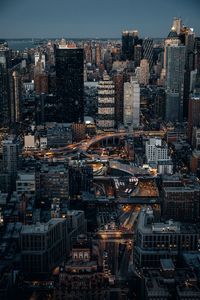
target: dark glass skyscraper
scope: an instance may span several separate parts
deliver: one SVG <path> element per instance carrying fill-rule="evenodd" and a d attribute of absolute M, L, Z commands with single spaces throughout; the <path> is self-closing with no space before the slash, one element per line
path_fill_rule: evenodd
<path fill-rule="evenodd" d="M 3 46 L 0 46 L 0 126 L 7 126 L 10 122 L 10 97 L 9 78 L 9 49 Z"/>
<path fill-rule="evenodd" d="M 195 36 L 193 29 L 185 27 L 184 26 L 181 30 L 180 38 L 185 46 L 185 66 L 184 85 L 184 90 L 183 109 L 183 114 L 184 118 L 187 118 L 188 117 L 188 113 L 189 97 L 191 91 L 190 90 L 190 79 L 191 71 L 194 70 L 194 58 Z"/>
<path fill-rule="evenodd" d="M 83 55 L 83 49 L 78 48 L 74 47 L 68 47 L 65 45 L 55 49 L 56 74 L 57 80 L 57 98 L 56 121 L 59 122 L 64 122 L 69 123 L 83 121 L 84 111 L 83 103 L 84 91 L 84 74 L 83 70 L 84 66 Z"/>
<path fill-rule="evenodd" d="M 166 46 L 166 117 L 166 121 L 182 121 L 183 115 L 183 93 L 184 81 L 185 59 L 185 46 L 181 45 L 182 46 L 176 45 Z"/>

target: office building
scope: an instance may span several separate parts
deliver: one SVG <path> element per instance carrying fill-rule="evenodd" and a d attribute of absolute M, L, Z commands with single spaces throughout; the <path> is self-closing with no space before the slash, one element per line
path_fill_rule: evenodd
<path fill-rule="evenodd" d="M 196 222 L 199 220 L 200 216 L 200 211 L 199 213 L 200 205 L 200 187 L 196 182 L 196 185 L 193 181 L 192 183 L 186 183 L 188 184 L 184 186 L 174 187 L 164 187 L 163 190 L 163 217 L 166 219 L 171 219 L 184 222 L 184 221 L 191 222 Z"/>
<path fill-rule="evenodd" d="M 48 79 L 48 74 L 43 71 L 44 72 L 41 72 L 35 71 L 34 75 L 34 79 L 35 91 L 36 95 L 39 95 L 43 93 L 48 94 L 49 90 Z"/>
<path fill-rule="evenodd" d="M 200 290 L 198 286 L 198 278 L 196 275 L 195 268 L 192 268 L 194 262 L 196 261 L 199 268 L 197 253 L 196 255 L 187 254 L 187 253 L 183 255 L 187 258 L 189 257 L 190 265 L 185 267 L 177 267 L 171 258 L 164 258 L 160 260 L 160 266 L 156 268 L 149 268 L 145 272 L 143 281 L 144 280 L 143 299 L 148 300 L 168 300 L 173 299 L 186 300 L 196 300 L 200 298 Z"/>
<path fill-rule="evenodd" d="M 47 136 L 46 134 L 47 139 L 47 143 L 48 147 L 62 147 L 72 143 L 72 131 L 71 124 L 63 123 L 53 123 L 53 126 L 47 128 Z"/>
<path fill-rule="evenodd" d="M 153 66 L 153 39 L 149 38 L 145 38 L 142 43 L 143 53 L 143 58 L 147 60 L 148 60 L 149 64 L 149 66 L 150 72 Z"/>
<path fill-rule="evenodd" d="M 182 251 L 188 252 L 189 251 L 197 251 L 199 248 L 199 243 L 200 233 L 199 229 L 197 225 L 187 224 L 182 223 L 178 222 L 174 222 L 171 220 L 164 222 L 157 222 L 154 220 L 154 216 L 153 212 L 151 208 L 144 208 L 140 213 L 136 230 L 136 238 L 134 250 L 134 264 L 139 268 L 155 267 L 159 267 L 160 263 L 160 259 L 167 258 L 171 258 L 175 262 Z"/>
<path fill-rule="evenodd" d="M 39 223 L 32 225 L 23 225 L 20 236 L 21 248 L 21 258 L 22 270 L 24 274 L 28 274 L 34 276 L 34 274 L 39 274 L 44 275 L 49 273 L 62 262 L 65 258 L 67 253 L 66 252 L 68 236 L 67 235 L 67 226 L 66 219 L 62 218 L 55 218 L 46 223 Z"/>
<path fill-rule="evenodd" d="M 83 71 L 84 67 L 83 58 L 83 49 L 77 48 L 73 45 L 66 45 L 63 40 L 55 50 L 56 79 L 57 81 L 57 108 L 55 114 L 57 120 L 55 121 L 68 123 L 77 122 L 82 122 L 84 115 L 83 101 L 84 95 L 84 84 Z"/>
<path fill-rule="evenodd" d="M 118 72 L 113 76 L 112 80 L 113 79 L 115 90 L 115 123 L 118 127 L 121 124 L 123 124 L 123 107 L 124 89 L 124 76 L 122 72 Z"/>
<path fill-rule="evenodd" d="M 2 127 L 4 126 L 8 126 L 10 122 L 10 96 L 9 77 L 10 57 L 10 50 L 4 46 L 0 46 L 0 108 L 1 106 L 0 113 L 0 126 Z"/>
<path fill-rule="evenodd" d="M 2 143 L 3 149 L 3 164 L 4 170 L 8 175 L 9 177 L 11 190 L 14 190 L 15 188 L 16 179 L 17 175 L 17 170 L 19 166 L 19 143 L 14 136 L 9 136 L 9 138 L 5 140 L 4 139 Z"/>
<path fill-rule="evenodd" d="M 183 94 L 184 80 L 185 58 L 185 46 L 171 45 L 166 47 L 166 117 L 165 115 L 166 121 L 183 121 Z"/>
<path fill-rule="evenodd" d="M 156 94 L 154 100 L 154 112 L 157 117 L 157 118 L 164 119 L 165 117 L 165 109 L 166 103 L 165 105 L 166 99 L 166 94 L 165 89 L 164 87 L 160 87 L 156 89 Z"/>
<path fill-rule="evenodd" d="M 142 52 L 143 50 L 141 45 L 139 44 L 135 46 L 134 47 L 134 61 L 135 67 L 136 67 L 140 66 L 140 62 L 142 58 Z"/>
<path fill-rule="evenodd" d="M 89 116 L 95 118 L 97 114 L 97 110 L 98 102 L 97 98 L 98 88 L 98 82 L 84 82 L 84 114 L 85 116 Z"/>
<path fill-rule="evenodd" d="M 138 127 L 140 122 L 140 88 L 138 82 L 135 80 L 131 79 L 131 82 L 125 82 L 124 85 L 124 108 L 123 121 L 125 126 L 127 126 Z"/>
<path fill-rule="evenodd" d="M 99 82 L 98 89 L 98 110 L 97 125 L 99 129 L 104 130 L 110 130 L 114 129 L 115 123 L 115 89 L 113 81 L 111 81 L 109 76 L 105 73 L 104 72 L 103 79 L 103 80 Z"/>
<path fill-rule="evenodd" d="M 167 57 L 166 59 L 167 51 L 167 47 L 170 46 L 174 46 L 172 45 L 177 46 L 181 44 L 181 43 L 180 39 L 177 33 L 173 27 L 172 28 L 164 42 L 164 47 L 163 64 L 163 69 L 161 73 L 163 73 L 165 77 L 166 75 L 166 67 Z"/>
<path fill-rule="evenodd" d="M 123 60 L 133 60 L 134 58 L 134 46 L 137 45 L 139 39 L 138 36 L 138 31 L 136 30 L 134 31 L 123 31 L 122 34 L 122 56 Z"/>
<path fill-rule="evenodd" d="M 69 189 L 68 180 L 68 169 L 63 165 L 65 164 L 53 164 L 54 163 L 47 165 L 48 164 L 43 164 L 40 169 L 36 173 L 36 192 L 37 198 L 39 201 L 43 201 L 45 206 L 48 207 L 50 206 L 52 200 L 55 198 L 62 200 L 67 200 L 68 198 Z"/>
<path fill-rule="evenodd" d="M 147 59 L 142 59 L 140 62 L 139 77 L 139 84 L 144 85 L 145 85 L 145 86 L 149 84 L 149 63 Z"/>
<path fill-rule="evenodd" d="M 73 166 L 69 166 L 69 193 L 70 199 L 77 199 L 81 197 L 82 193 L 82 192 L 86 192 L 91 193 L 93 188 L 93 170 L 91 166 L 83 165 L 71 165 Z"/>
<path fill-rule="evenodd" d="M 191 142 L 192 140 L 193 132 L 193 128 L 196 127 L 200 127 L 200 94 L 192 94 L 190 97 L 189 103 L 188 120 L 188 132 L 190 140 Z"/>
<path fill-rule="evenodd" d="M 11 102 L 11 111 L 10 109 L 11 117 L 11 122 L 14 123 L 18 123 L 21 121 L 22 107 L 22 103 L 21 105 L 22 99 L 21 100 L 22 93 L 21 76 L 19 71 L 18 70 L 14 70 L 10 79 L 12 82 L 13 83 L 9 85 L 12 86 L 12 92 L 10 96 Z"/>
<path fill-rule="evenodd" d="M 199 77 L 198 78 L 200 79 L 200 37 L 196 37 L 195 40 L 195 56 L 194 65 L 194 69 L 197 69 L 198 75 Z M 200 89 L 200 86 L 199 87 Z"/>
<path fill-rule="evenodd" d="M 100 44 L 96 44 L 95 47 L 95 62 L 96 66 L 99 66 L 101 62 L 102 58 L 101 53 L 101 48 Z"/>
<path fill-rule="evenodd" d="M 87 43 L 85 44 L 84 45 L 84 59 L 86 63 L 92 63 L 92 51 L 91 44 Z"/>
<path fill-rule="evenodd" d="M 167 161 L 170 159 L 168 153 L 168 147 L 166 143 L 164 142 L 159 138 L 150 138 L 147 142 L 146 140 L 145 148 L 145 152 L 148 164 L 150 162 L 158 163 L 158 161 Z"/>
<path fill-rule="evenodd" d="M 35 67 L 38 67 L 38 65 L 41 69 L 41 71 L 44 71 L 46 66 L 46 59 L 45 54 L 44 54 L 37 52 L 36 52 L 34 56 L 35 62 Z"/>
<path fill-rule="evenodd" d="M 184 92 L 183 111 L 183 115 L 186 120 L 188 116 L 188 109 L 190 90 L 190 75 L 191 73 L 194 69 L 194 63 L 195 55 L 194 57 L 195 43 L 195 34 L 192 28 L 184 27 L 182 27 L 180 35 L 180 38 L 185 47 L 185 65 L 184 84 Z"/>

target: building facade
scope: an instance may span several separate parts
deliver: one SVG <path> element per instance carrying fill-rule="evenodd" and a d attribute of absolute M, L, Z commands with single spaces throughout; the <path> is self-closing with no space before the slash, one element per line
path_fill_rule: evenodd
<path fill-rule="evenodd" d="M 140 88 L 138 82 L 135 80 L 131 80 L 130 84 L 129 82 L 124 83 L 124 107 L 123 114 L 124 124 L 125 126 L 129 126 L 138 127 L 140 123 Z"/>
<path fill-rule="evenodd" d="M 55 49 L 56 80 L 57 78 L 57 105 L 56 118 L 58 122 L 65 122 L 69 123 L 83 121 L 84 113 L 83 103 L 84 93 L 84 78 L 83 74 L 84 72 L 83 53 L 83 49 L 77 48 L 73 46 L 62 45 Z"/>
<path fill-rule="evenodd" d="M 52 271 L 58 264 L 62 262 L 66 256 L 67 238 L 67 228 L 66 219 L 59 218 L 57 219 L 55 218 L 44 224 L 38 223 L 34 225 L 24 225 L 21 232 L 20 236 L 21 248 L 21 257 L 22 269 L 24 273 L 39 274 L 46 274 Z"/>
<path fill-rule="evenodd" d="M 136 230 L 136 238 L 134 252 L 134 261 L 135 265 L 139 268 L 158 267 L 160 264 L 160 259 L 165 258 L 172 258 L 173 261 L 177 261 L 176 260 L 181 251 L 197 251 L 199 248 L 199 239 L 200 235 L 199 230 L 196 225 L 188 225 L 170 220 L 165 222 L 155 222 L 153 212 L 150 208 L 142 210 L 139 216 L 138 222 Z"/>
<path fill-rule="evenodd" d="M 98 89 L 98 116 L 97 125 L 100 129 L 105 130 L 114 129 L 115 123 L 115 92 L 114 85 L 113 81 L 111 81 L 109 76 L 108 75 L 104 73 L 103 80 L 99 82 Z"/>
<path fill-rule="evenodd" d="M 133 60 L 134 58 L 134 45 L 136 45 L 138 40 L 138 31 L 136 30 L 132 31 L 123 31 L 122 34 L 122 58 L 125 60 Z"/>
<path fill-rule="evenodd" d="M 183 96 L 184 80 L 185 58 L 185 46 L 172 45 L 166 47 L 166 117 L 165 115 L 166 121 L 182 121 L 183 117 Z"/>

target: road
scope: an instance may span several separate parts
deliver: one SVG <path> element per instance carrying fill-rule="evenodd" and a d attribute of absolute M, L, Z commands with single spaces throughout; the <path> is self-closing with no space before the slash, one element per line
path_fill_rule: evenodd
<path fill-rule="evenodd" d="M 133 136 L 135 137 L 143 135 L 148 136 L 159 136 L 163 137 L 166 133 L 166 131 L 149 131 L 138 130 L 130 132 L 125 132 L 109 133 L 101 135 L 98 135 L 88 141 L 85 141 L 81 143 L 80 144 L 78 147 L 80 151 L 85 152 L 87 152 L 90 147 L 96 143 L 101 141 L 107 138 L 131 136 Z"/>
<path fill-rule="evenodd" d="M 141 135 L 146 136 L 159 136 L 163 137 L 166 133 L 166 131 L 151 131 L 135 130 L 137 131 L 128 132 L 124 132 L 108 133 L 100 135 L 96 135 L 96 136 L 88 140 L 84 140 L 79 143 L 70 144 L 66 146 L 57 148 L 55 149 L 42 150 L 38 149 L 34 150 L 29 149 L 29 150 L 23 152 L 28 155 L 32 155 L 34 153 L 37 155 L 47 155 L 52 156 L 60 153 L 67 154 L 71 154 L 75 151 L 80 153 L 84 153 L 86 154 L 90 147 L 96 143 L 97 143 L 107 138 L 121 137 L 132 136 L 136 137 Z"/>

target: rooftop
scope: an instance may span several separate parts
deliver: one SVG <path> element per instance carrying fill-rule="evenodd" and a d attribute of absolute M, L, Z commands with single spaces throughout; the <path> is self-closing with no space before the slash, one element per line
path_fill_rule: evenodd
<path fill-rule="evenodd" d="M 172 233 L 170 234 L 190 233 L 197 233 L 199 230 L 199 226 L 196 224 L 190 224 L 178 222 L 174 222 L 173 220 L 169 220 L 166 222 L 160 222 L 154 223 L 154 218 L 152 209 L 147 207 L 146 210 L 144 207 L 141 211 L 139 215 L 137 229 L 145 234 L 167 234 Z"/>
<path fill-rule="evenodd" d="M 35 224 L 31 225 L 23 225 L 22 229 L 21 234 L 39 234 L 48 232 L 50 229 L 52 227 L 56 225 L 61 222 L 63 222 L 66 220 L 62 218 L 54 218 L 45 223 L 39 223 L 39 222 Z"/>

